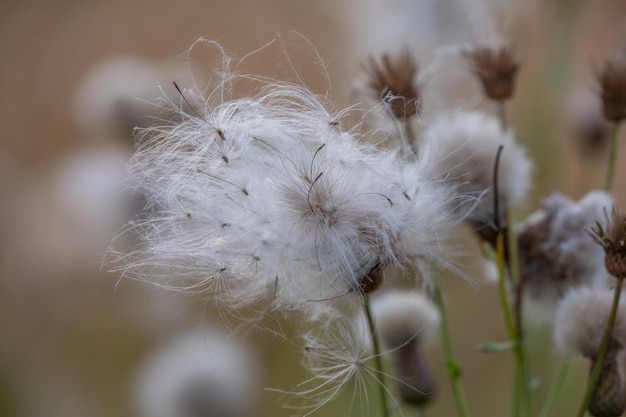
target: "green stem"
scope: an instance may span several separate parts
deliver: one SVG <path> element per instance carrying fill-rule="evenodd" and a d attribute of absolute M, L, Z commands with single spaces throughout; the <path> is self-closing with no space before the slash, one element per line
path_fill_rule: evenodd
<path fill-rule="evenodd" d="M 616 165 L 618 145 L 618 141 L 619 123 L 615 123 L 612 129 L 611 138 L 611 146 L 610 151 L 609 162 L 605 184 L 605 190 L 608 192 L 612 192 L 613 187 Z"/>
<path fill-rule="evenodd" d="M 539 417 L 548 417 L 552 407 L 555 402 L 557 397 L 564 382 L 569 368 L 570 358 L 571 360 L 571 354 L 567 354 L 562 360 L 558 371 L 553 381 L 547 396 L 540 412 Z"/>
<path fill-rule="evenodd" d="M 458 413 L 460 417 L 468 417 L 469 413 L 463 389 L 460 380 L 461 373 L 460 368 L 453 355 L 451 339 L 448 324 L 448 320 L 444 297 L 442 292 L 436 267 L 433 266 L 433 272 L 434 292 L 435 300 L 439 308 L 441 316 L 441 333 L 444 353 L 448 372 L 450 376 L 453 390 L 453 394 L 457 405 Z"/>
<path fill-rule="evenodd" d="M 380 401 L 382 409 L 382 417 L 389 417 L 389 410 L 387 400 L 386 385 L 384 379 L 384 371 L 379 340 L 372 314 L 368 295 L 364 294 L 364 307 L 370 332 L 372 339 L 372 346 L 373 344 L 375 366 L 379 374 L 379 389 Z"/>
<path fill-rule="evenodd" d="M 608 320 L 607 326 L 604 333 L 601 345 L 592 370 L 585 393 L 584 397 L 577 414 L 578 417 L 583 417 L 588 406 L 596 386 L 597 382 L 605 356 L 607 350 L 609 345 L 618 309 L 623 281 L 622 279 L 617 279 L 617 283 L 614 294 L 613 301 Z"/>
<path fill-rule="evenodd" d="M 521 397 L 524 390 L 524 362 L 522 349 L 512 312 L 506 286 L 505 253 L 503 232 L 499 232 L 497 237 L 496 248 L 498 257 L 497 262 L 499 274 L 499 284 L 498 286 L 501 305 L 505 318 L 505 322 L 509 338 L 514 343 L 515 363 L 515 384 L 514 388 L 513 417 L 519 417 L 522 402 Z"/>

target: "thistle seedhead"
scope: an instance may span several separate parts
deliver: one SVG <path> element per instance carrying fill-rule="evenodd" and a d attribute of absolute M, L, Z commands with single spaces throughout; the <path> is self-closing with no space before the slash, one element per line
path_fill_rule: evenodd
<path fill-rule="evenodd" d="M 419 115 L 422 109 L 420 89 L 416 79 L 418 72 L 418 65 L 412 55 L 408 50 L 404 50 L 398 56 L 393 57 L 388 54 L 383 54 L 379 62 L 372 58 L 369 59 L 367 70 L 369 78 L 368 86 L 378 98 L 389 107 L 391 113 L 398 119 L 405 119 Z"/>
<path fill-rule="evenodd" d="M 605 211 L 607 223 L 605 227 L 598 221 L 592 229 L 591 235 L 595 242 L 599 244 L 605 251 L 605 265 L 608 272 L 617 279 L 622 279 L 626 278 L 626 212 L 621 212 L 614 206 L 610 214 Z"/>
<path fill-rule="evenodd" d="M 609 59 L 605 62 L 604 67 L 598 72 L 597 76 L 601 91 L 601 95 L 604 115 L 607 120 L 611 122 L 618 123 L 626 118 L 626 54 L 621 54 L 620 56 Z"/>
<path fill-rule="evenodd" d="M 520 227 L 518 232 L 520 271 L 529 301 L 535 303 L 537 307 L 546 307 L 550 313 L 559 299 L 571 288 L 606 282 L 602 250 L 594 243 L 588 231 L 593 224 L 602 218 L 603 211 L 614 203 L 611 196 L 603 191 L 592 191 L 577 202 L 557 193 L 549 196 L 542 203 L 542 208 L 530 216 Z"/>
<path fill-rule="evenodd" d="M 515 77 L 520 67 L 520 64 L 509 46 L 497 46 L 477 45 L 470 49 L 461 52 L 470 66 L 473 73 L 478 77 L 482 84 L 486 96 L 493 100 L 500 101 L 509 99 L 514 95 Z"/>

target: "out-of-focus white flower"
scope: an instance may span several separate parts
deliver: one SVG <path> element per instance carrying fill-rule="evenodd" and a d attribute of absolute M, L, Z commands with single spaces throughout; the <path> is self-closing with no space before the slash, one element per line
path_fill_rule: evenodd
<path fill-rule="evenodd" d="M 231 75 L 225 68 L 216 89 L 205 95 L 196 90 L 184 90 L 180 106 L 171 101 L 173 108 L 179 112 L 180 121 L 143 130 L 139 149 L 130 162 L 131 176 L 148 200 L 149 212 L 145 218 L 130 225 L 141 237 L 143 243 L 137 251 L 120 257 L 116 268 L 127 275 L 190 291 L 212 290 L 223 305 L 234 308 L 271 297 L 275 307 L 300 307 L 323 304 L 319 301 L 362 292 L 372 274 L 390 263 L 418 267 L 426 260 L 441 256 L 442 242 L 451 223 L 447 210 L 448 190 L 425 179 L 422 165 L 402 161 L 393 153 L 359 141 L 356 133 L 342 130 L 338 118 L 326 110 L 321 99 L 300 86 Z M 240 81 L 250 82 L 259 81 L 260 87 L 247 98 L 228 98 L 230 87 Z"/>
<path fill-rule="evenodd" d="M 603 191 L 592 191 L 577 202 L 557 193 L 543 200 L 543 208 L 531 215 L 527 221 L 519 227 L 518 236 L 521 272 L 528 301 L 532 303 L 528 310 L 537 310 L 548 314 L 549 318 L 560 298 L 571 288 L 581 286 L 606 286 L 610 277 L 606 271 L 604 263 L 604 249 L 593 241 L 590 232 L 595 223 L 606 224 L 605 211 L 612 207 L 613 201 L 610 195 Z"/>
<path fill-rule="evenodd" d="M 455 186 L 460 194 L 474 196 L 474 201 L 468 200 L 457 207 L 457 212 L 472 224 L 478 234 L 489 234 L 494 225 L 494 170 L 498 147 L 503 146 L 498 172 L 498 199 L 501 221 L 504 221 L 506 208 L 518 205 L 525 199 L 531 185 L 531 177 L 532 165 L 526 154 L 525 150 L 515 143 L 513 131 L 503 131 L 497 119 L 485 113 L 460 111 L 440 118 L 425 130 L 426 145 L 423 150 L 423 157 L 425 161 L 429 178 L 440 180 Z"/>
<path fill-rule="evenodd" d="M 229 339 L 227 335 L 217 331 L 193 332 L 182 335 L 155 351 L 144 360 L 139 367 L 135 383 L 135 398 L 138 411 L 142 417 L 245 417 L 253 415 L 261 388 L 260 383 L 260 369 L 255 357 L 244 344 Z"/>

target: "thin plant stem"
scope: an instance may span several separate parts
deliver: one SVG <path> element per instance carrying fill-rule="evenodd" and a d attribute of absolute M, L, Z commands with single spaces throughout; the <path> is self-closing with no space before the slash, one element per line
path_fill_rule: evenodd
<path fill-rule="evenodd" d="M 614 291 L 615 291 L 606 329 L 605 330 L 600 348 L 593 367 L 584 396 L 577 415 L 579 417 L 583 417 L 588 406 L 596 386 L 601 369 L 610 341 L 617 314 L 623 281 L 622 279 L 617 279 L 617 284 Z"/>
<path fill-rule="evenodd" d="M 469 417 L 469 412 L 463 388 L 460 381 L 461 373 L 460 368 L 453 355 L 451 339 L 448 324 L 448 319 L 444 296 L 442 292 L 437 269 L 433 266 L 434 297 L 440 311 L 441 319 L 440 327 L 444 352 L 446 363 L 446 367 L 450 376 L 454 396 L 458 411 L 459 417 Z"/>
<path fill-rule="evenodd" d="M 517 235 L 514 224 L 515 224 L 513 212 L 509 207 L 506 211 L 507 223 L 507 253 L 508 268 L 513 286 L 515 290 L 514 297 L 513 311 L 514 327 L 516 335 L 515 340 L 516 371 L 518 374 L 521 405 L 523 407 L 522 414 L 527 416 L 530 406 L 530 397 L 527 384 L 528 378 L 528 369 L 525 351 L 524 335 L 523 328 L 523 305 L 524 283 L 523 278 L 520 274 L 519 265 L 519 259 Z"/>
<path fill-rule="evenodd" d="M 374 356 L 375 366 L 379 374 L 379 392 L 381 407 L 381 417 L 389 417 L 389 408 L 387 402 L 387 390 L 384 378 L 384 371 L 379 340 L 372 314 L 368 295 L 364 294 L 364 307 L 371 336 Z"/>
<path fill-rule="evenodd" d="M 513 417 L 520 417 L 521 393 L 523 389 L 523 358 L 520 347 L 518 336 L 508 295 L 506 285 L 505 253 L 504 244 L 504 237 L 502 231 L 499 231 L 497 236 L 496 247 L 498 257 L 497 261 L 499 276 L 498 291 L 502 309 L 504 316 L 508 335 L 514 346 L 515 358 L 515 380 L 513 410 Z"/>
<path fill-rule="evenodd" d="M 415 157 L 417 157 L 419 149 L 418 150 L 417 138 L 415 133 L 411 125 L 411 119 L 405 119 L 403 123 L 405 137 L 408 143 L 410 150 Z"/>
<path fill-rule="evenodd" d="M 571 354 L 567 354 L 566 356 L 562 358 L 558 371 L 551 385 L 550 389 L 540 412 L 539 417 L 548 417 L 551 410 L 561 389 L 568 371 L 571 358 Z"/>
<path fill-rule="evenodd" d="M 607 171 L 607 175 L 605 183 L 605 189 L 607 192 L 611 192 L 613 188 L 615 173 L 618 149 L 618 144 L 619 123 L 615 123 L 612 129 L 611 140 L 611 145 L 609 158 L 609 162 Z"/>

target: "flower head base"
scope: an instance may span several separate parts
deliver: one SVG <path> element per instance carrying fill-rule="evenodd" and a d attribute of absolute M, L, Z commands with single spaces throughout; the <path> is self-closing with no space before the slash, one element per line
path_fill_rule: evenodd
<path fill-rule="evenodd" d="M 626 55 L 622 54 L 621 56 L 607 60 L 604 66 L 597 75 L 601 90 L 601 95 L 603 106 L 604 116 L 608 121 L 616 123 L 626 119 Z"/>
<path fill-rule="evenodd" d="M 463 52 L 463 55 L 469 64 L 473 73 L 478 77 L 482 84 L 485 95 L 493 100 L 500 101 L 509 99 L 514 95 L 515 78 L 520 66 L 510 47 L 506 46 L 476 46 Z"/>
<path fill-rule="evenodd" d="M 391 113 L 397 118 L 402 120 L 419 115 L 421 113 L 422 105 L 420 99 L 420 88 L 416 80 L 418 70 L 418 66 L 414 59 L 408 50 L 404 50 L 394 60 L 389 54 L 383 54 L 380 63 L 370 57 L 368 69 L 369 83 L 369 87 L 376 95 L 380 99 L 389 107 Z"/>
<path fill-rule="evenodd" d="M 626 212 L 621 212 L 614 206 L 609 216 L 607 213 L 607 223 L 605 227 L 598 221 L 592 229 L 591 237 L 605 250 L 605 265 L 608 272 L 617 279 L 622 279 L 626 278 Z"/>

